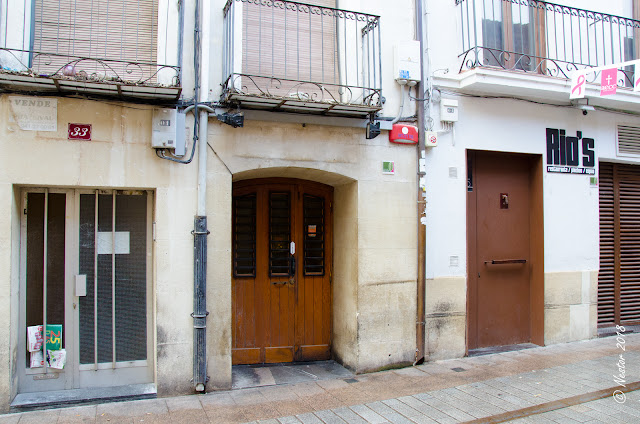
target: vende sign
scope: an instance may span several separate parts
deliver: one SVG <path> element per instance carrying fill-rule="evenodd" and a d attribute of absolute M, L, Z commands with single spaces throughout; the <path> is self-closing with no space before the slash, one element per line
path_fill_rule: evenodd
<path fill-rule="evenodd" d="M 602 96 L 615 94 L 617 91 L 618 75 L 619 69 L 634 65 L 634 91 L 640 91 L 640 60 L 634 60 L 607 66 L 583 69 L 573 72 L 571 76 L 571 82 L 570 99 L 577 99 L 584 98 L 586 94 L 586 74 L 601 72 L 601 86 L 600 95 Z"/>

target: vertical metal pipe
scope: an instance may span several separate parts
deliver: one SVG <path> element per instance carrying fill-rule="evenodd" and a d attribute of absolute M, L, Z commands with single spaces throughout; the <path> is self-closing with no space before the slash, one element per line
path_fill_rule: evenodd
<path fill-rule="evenodd" d="M 99 196 L 99 190 L 95 190 L 94 220 L 94 370 L 98 370 L 98 218 Z"/>
<path fill-rule="evenodd" d="M 43 341 L 43 364 L 45 373 L 48 373 L 47 356 L 47 299 L 48 261 L 48 228 L 49 190 L 45 188 L 44 199 L 44 211 L 43 234 L 43 306 Z"/>
<path fill-rule="evenodd" d="M 611 52 L 611 62 L 612 64 L 615 63 L 615 59 L 614 54 L 615 51 L 613 37 L 613 17 L 610 15 L 609 14 L 610 32 Z"/>
<path fill-rule="evenodd" d="M 204 391 L 207 380 L 206 359 L 206 319 L 208 314 L 206 306 L 206 280 L 207 258 L 207 236 L 209 233 L 207 229 L 207 216 L 196 216 L 194 222 L 194 311 L 192 315 L 194 322 L 194 382 L 196 391 Z"/>
<path fill-rule="evenodd" d="M 472 7 L 473 14 L 474 36 L 474 49 L 476 64 L 479 60 L 478 42 L 477 25 L 476 3 L 475 0 L 474 0 Z"/>
<path fill-rule="evenodd" d="M 381 45 L 381 27 L 380 17 L 375 17 L 375 21 L 377 29 L 378 43 L 378 52 L 377 56 L 378 70 L 378 89 L 382 90 L 382 69 L 381 50 L 382 52 Z M 375 53 L 375 48 L 374 51 L 374 58 L 376 58 Z"/>
<path fill-rule="evenodd" d="M 198 110 L 198 104 L 207 100 L 209 85 L 207 66 L 201 76 L 200 56 L 201 52 L 208 59 L 208 47 L 201 48 L 201 39 L 200 35 L 201 27 L 204 32 L 204 40 L 209 40 L 210 18 L 209 2 L 205 3 L 205 10 L 203 14 L 203 22 L 200 22 L 200 14 L 201 0 L 196 0 L 195 14 L 194 45 L 194 71 L 196 82 L 195 86 L 196 90 L 197 101 L 194 113 L 198 119 L 198 176 L 197 199 L 197 212 L 194 222 L 194 311 L 192 315 L 194 322 L 193 340 L 194 344 L 193 371 L 193 384 L 196 392 L 205 392 L 207 380 L 206 319 L 208 313 L 206 309 L 207 275 L 207 238 L 208 234 L 206 212 L 207 172 L 207 147 L 208 113 L 204 110 Z"/>
<path fill-rule="evenodd" d="M 590 66 L 591 64 L 591 46 L 589 40 L 589 29 L 590 25 L 589 23 L 588 14 L 585 19 L 586 25 L 586 36 L 587 56 L 587 62 Z M 594 33 L 595 35 L 595 30 Z"/>
<path fill-rule="evenodd" d="M 417 231 L 418 235 L 417 258 L 417 287 L 416 300 L 417 304 L 416 327 L 416 348 L 415 363 L 424 363 L 425 351 L 425 303 L 426 281 L 426 227 L 421 223 L 421 219 L 424 209 L 424 203 L 421 202 L 422 196 L 422 190 L 420 186 L 420 179 L 422 175 L 420 168 L 420 163 L 421 153 L 425 147 L 425 113 L 423 101 L 417 101 L 417 107 L 418 129 L 419 133 L 416 162 L 417 170 Z M 417 86 L 418 98 L 424 98 L 425 71 L 424 60 L 424 41 L 425 35 L 423 29 L 423 9 L 422 4 L 423 0 L 416 0 L 416 30 L 420 48 L 420 59 L 421 79 Z"/>
<path fill-rule="evenodd" d="M 116 291 L 116 275 L 115 262 L 116 240 L 115 223 L 116 225 L 116 193 L 114 189 L 112 193 L 112 224 L 111 239 L 112 243 L 111 248 L 111 274 L 112 279 L 111 283 L 112 295 L 112 364 L 112 369 L 116 369 Z"/>

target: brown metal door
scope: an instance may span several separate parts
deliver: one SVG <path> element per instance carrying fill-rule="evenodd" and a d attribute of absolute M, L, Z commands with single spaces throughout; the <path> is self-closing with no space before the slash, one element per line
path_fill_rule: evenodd
<path fill-rule="evenodd" d="M 233 204 L 233 364 L 271 363 L 326 359 L 330 358 L 330 313 L 331 217 L 330 212 L 332 188 L 320 184 L 283 179 L 241 181 L 234 185 Z"/>
<path fill-rule="evenodd" d="M 475 206 L 475 245 L 474 264 L 470 267 L 478 275 L 470 276 L 472 311 L 470 318 L 471 332 L 469 348 L 506 345 L 531 341 L 530 318 L 530 205 L 530 160 L 526 157 L 513 155 L 493 154 L 476 152 L 473 164 L 473 185 Z"/>

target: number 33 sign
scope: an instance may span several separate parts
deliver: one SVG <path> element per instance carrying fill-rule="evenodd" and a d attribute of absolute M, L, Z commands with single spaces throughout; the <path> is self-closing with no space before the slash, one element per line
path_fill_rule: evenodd
<path fill-rule="evenodd" d="M 73 140 L 91 140 L 91 124 L 80 124 L 68 123 L 68 139 Z"/>

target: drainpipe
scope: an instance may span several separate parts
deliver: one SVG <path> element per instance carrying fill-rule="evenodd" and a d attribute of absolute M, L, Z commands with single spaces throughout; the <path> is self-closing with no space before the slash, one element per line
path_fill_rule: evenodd
<path fill-rule="evenodd" d="M 208 47 L 201 50 L 201 31 L 204 32 L 205 45 L 208 46 L 210 17 L 209 2 L 204 2 L 204 10 L 202 22 L 200 22 L 200 0 L 196 0 L 195 9 L 194 50 L 195 93 L 197 100 L 195 106 L 194 114 L 198 120 L 198 137 L 200 142 L 198 146 L 198 178 L 197 201 L 197 213 L 194 219 L 194 311 L 192 315 L 194 322 L 193 384 L 196 392 L 205 392 L 208 379 L 207 372 L 206 323 L 208 312 L 206 306 L 207 242 L 208 235 L 206 210 L 207 170 L 207 142 L 208 112 L 198 105 L 208 99 L 208 67 L 204 67 L 205 71 L 201 73 L 200 60 L 208 61 Z"/>
<path fill-rule="evenodd" d="M 426 257 L 426 225 L 421 222 L 425 209 L 425 202 L 422 189 L 420 185 L 420 179 L 424 177 L 425 173 L 420 169 L 420 163 L 422 154 L 425 150 L 425 114 L 424 101 L 417 100 L 417 106 L 418 142 L 417 150 L 417 221 L 417 306 L 416 329 L 416 352 L 414 365 L 424 362 L 425 354 L 425 307 L 426 273 L 425 265 Z M 417 87 L 418 97 L 424 97 L 424 57 L 423 8 L 423 0 L 416 0 L 416 31 L 418 40 L 420 44 L 420 57 L 421 79 Z"/>

